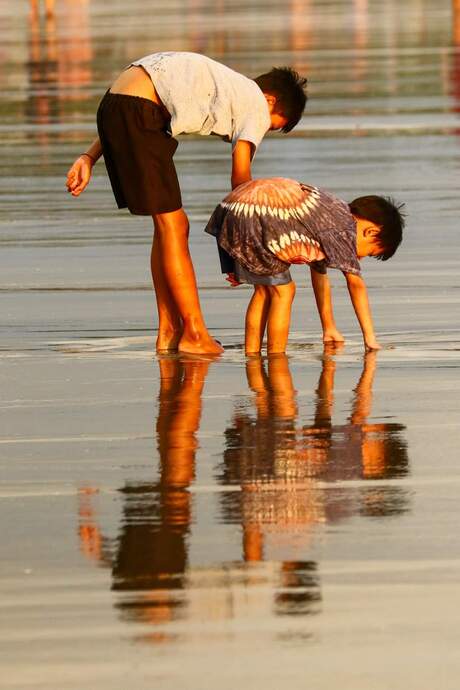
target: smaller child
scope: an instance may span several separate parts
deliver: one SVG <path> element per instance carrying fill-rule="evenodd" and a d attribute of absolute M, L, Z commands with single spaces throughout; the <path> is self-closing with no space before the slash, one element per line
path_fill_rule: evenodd
<path fill-rule="evenodd" d="M 365 283 L 361 276 L 359 260 L 369 255 L 385 261 L 394 254 L 401 241 L 404 224 L 401 208 L 391 200 L 380 196 L 363 196 L 348 204 L 324 190 L 284 178 L 250 180 L 238 186 L 217 206 L 206 227 L 206 231 L 216 237 L 222 268 L 232 286 L 247 283 L 254 285 L 254 293 L 247 309 L 245 325 L 245 352 L 249 354 L 260 352 L 264 335 L 267 329 L 267 353 L 284 353 L 287 343 L 292 303 L 295 295 L 295 287 L 288 268 L 290 264 L 307 263 L 319 277 L 313 281 L 317 304 L 323 326 L 327 320 L 331 322 L 332 309 L 326 268 L 337 268 L 344 273 L 351 300 L 361 328 L 366 350 L 378 350 L 380 346 L 375 337 Z"/>

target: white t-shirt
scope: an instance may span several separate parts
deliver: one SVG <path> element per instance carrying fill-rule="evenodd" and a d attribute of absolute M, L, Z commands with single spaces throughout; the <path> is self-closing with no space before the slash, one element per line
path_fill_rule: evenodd
<path fill-rule="evenodd" d="M 201 135 L 214 134 L 232 142 L 233 148 L 238 140 L 249 141 L 257 148 L 266 132 L 270 129 L 271 123 L 267 102 L 259 86 L 251 79 L 203 55 L 187 52 L 163 52 L 149 55 L 130 64 L 140 66 L 149 74 L 161 100 L 171 116 L 171 132 L 173 136 L 184 133 L 197 133 Z"/>

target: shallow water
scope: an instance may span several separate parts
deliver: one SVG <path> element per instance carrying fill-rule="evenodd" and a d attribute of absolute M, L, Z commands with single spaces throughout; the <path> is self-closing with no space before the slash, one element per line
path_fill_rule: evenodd
<path fill-rule="evenodd" d="M 288 3 L 185 0 L 167 3 L 86 0 L 57 2 L 55 18 L 29 16 L 27 5 L 0 0 L 1 87 L 4 98 L 0 127 L 4 154 L 0 176 L 1 420 L 0 438 L 2 535 L 1 598 L 5 613 L 0 626 L 2 657 L 0 687 L 63 689 L 223 688 L 336 687 L 355 689 L 458 687 L 459 565 L 458 373 L 460 364 L 458 195 L 460 84 L 460 34 L 448 3 L 414 0 L 402 2 L 292 0 Z M 348 340 L 344 348 L 323 352 L 309 284 L 301 268 L 294 269 L 298 287 L 288 357 L 245 359 L 241 348 L 248 290 L 226 288 L 218 271 L 215 248 L 202 229 L 213 207 L 229 188 L 229 149 L 221 142 L 190 138 L 181 140 L 176 159 L 191 227 L 191 243 L 207 320 L 227 349 L 220 360 L 153 356 L 155 319 L 148 264 L 151 222 L 116 212 L 101 164 L 89 189 L 78 201 L 65 195 L 63 178 L 68 164 L 94 134 L 94 109 L 111 79 L 128 61 L 148 52 L 172 49 L 201 51 L 253 76 L 276 64 L 290 64 L 309 76 L 311 99 L 301 124 L 289 137 L 269 136 L 256 156 L 255 176 L 286 175 L 325 187 L 349 200 L 364 193 L 388 193 L 407 203 L 408 223 L 404 244 L 391 262 L 363 264 L 383 352 L 365 357 L 341 275 L 333 276 L 336 317 Z"/>

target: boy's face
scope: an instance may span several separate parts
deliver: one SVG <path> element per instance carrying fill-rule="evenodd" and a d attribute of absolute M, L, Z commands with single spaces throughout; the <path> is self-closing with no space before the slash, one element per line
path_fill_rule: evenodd
<path fill-rule="evenodd" d="M 277 130 L 281 130 L 287 125 L 288 119 L 282 115 L 277 113 L 271 113 L 270 117 L 271 121 L 271 125 L 270 130 L 272 131 Z"/>
<path fill-rule="evenodd" d="M 270 115 L 271 123 L 270 129 L 271 131 L 283 129 L 288 123 L 288 118 L 276 111 L 277 99 L 273 94 L 264 93 L 267 103 Z"/>
<path fill-rule="evenodd" d="M 382 248 L 379 239 L 380 228 L 368 220 L 357 217 L 355 217 L 357 228 L 357 240 L 356 238 L 357 254 L 359 259 L 369 256 L 377 256 L 382 254 Z"/>

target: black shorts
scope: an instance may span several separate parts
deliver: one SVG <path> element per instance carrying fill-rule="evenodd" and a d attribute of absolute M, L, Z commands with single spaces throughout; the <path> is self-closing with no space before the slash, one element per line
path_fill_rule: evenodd
<path fill-rule="evenodd" d="M 152 101 L 136 96 L 113 94 L 108 91 L 100 103 L 97 114 L 97 125 L 106 167 L 118 208 L 128 208 L 132 214 L 149 215 L 174 211 L 182 207 L 181 194 L 173 159 L 178 143 L 169 133 L 167 129 L 169 122 L 165 119 L 162 109 Z"/>

